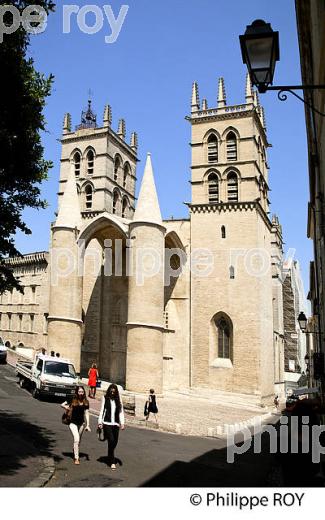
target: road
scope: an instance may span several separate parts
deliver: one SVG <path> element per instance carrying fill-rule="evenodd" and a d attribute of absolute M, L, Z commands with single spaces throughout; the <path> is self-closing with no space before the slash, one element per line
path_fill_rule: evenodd
<path fill-rule="evenodd" d="M 91 433 L 84 433 L 81 446 L 81 465 L 76 467 L 73 463 L 72 440 L 69 428 L 61 423 L 62 410 L 57 402 L 36 401 L 26 389 L 21 389 L 16 381 L 14 369 L 7 365 L 0 365 L 0 487 L 23 487 L 42 470 L 42 457 L 53 457 L 55 461 L 55 472 L 46 487 L 169 487 L 224 486 L 259 486 L 268 485 L 268 475 L 274 459 L 264 449 L 262 454 L 253 454 L 251 450 L 237 458 L 234 464 L 227 464 L 225 442 L 220 439 L 187 437 L 127 426 L 125 431 L 120 432 L 120 440 L 116 453 L 120 463 L 114 473 L 106 464 L 106 443 L 98 441 L 96 433 L 97 420 L 95 416 L 91 417 Z"/>

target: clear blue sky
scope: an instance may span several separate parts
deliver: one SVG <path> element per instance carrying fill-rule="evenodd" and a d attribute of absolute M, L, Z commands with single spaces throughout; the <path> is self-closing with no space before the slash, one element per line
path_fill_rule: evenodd
<path fill-rule="evenodd" d="M 79 123 L 81 110 L 86 105 L 89 87 L 93 92 L 93 106 L 101 123 L 104 106 L 108 102 L 113 108 L 113 128 L 117 128 L 118 119 L 122 117 L 126 119 L 128 139 L 131 131 L 137 131 L 139 135 L 138 189 L 141 180 L 146 152 L 151 151 L 163 218 L 187 216 L 187 209 L 182 203 L 190 200 L 190 125 L 183 119 L 190 111 L 191 84 L 195 80 L 199 82 L 201 97 L 207 97 L 210 108 L 216 105 L 218 76 L 224 76 L 228 105 L 244 102 L 246 68 L 242 63 L 238 37 L 254 19 L 261 18 L 271 23 L 274 30 L 279 30 L 281 59 L 276 68 L 275 84 L 294 84 L 301 83 L 294 0 L 234 0 L 230 2 L 219 0 L 123 0 L 130 7 L 117 42 L 113 44 L 106 44 L 104 38 L 110 31 L 106 19 L 102 30 L 94 35 L 83 34 L 78 28 L 75 15 L 71 19 L 71 34 L 63 34 L 62 3 L 82 6 L 96 2 L 76 0 L 72 2 L 58 2 L 56 13 L 49 16 L 47 29 L 42 35 L 32 36 L 31 54 L 39 71 L 56 75 L 53 91 L 46 108 L 47 132 L 43 137 L 46 158 L 55 162 L 49 180 L 42 185 L 42 193 L 49 203 L 49 209 L 40 212 L 28 210 L 24 215 L 33 232 L 32 236 L 17 235 L 16 242 L 22 253 L 48 249 L 50 223 L 56 210 L 60 159 L 60 138 L 64 113 L 71 112 L 73 126 Z M 307 151 L 303 104 L 293 98 L 285 102 L 278 101 L 276 93 L 268 93 L 259 97 L 265 109 L 269 142 L 274 146 L 269 149 L 271 212 L 278 214 L 284 229 L 285 249 L 293 248 L 297 250 L 296 256 L 301 262 L 306 291 L 308 287 L 308 267 L 312 254 L 312 243 L 306 237 L 308 186 Z M 99 7 L 110 3 L 116 15 L 123 1 L 96 1 Z"/>

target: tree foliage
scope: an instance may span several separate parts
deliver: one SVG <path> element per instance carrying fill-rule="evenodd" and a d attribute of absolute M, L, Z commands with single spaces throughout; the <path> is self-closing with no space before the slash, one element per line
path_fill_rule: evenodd
<path fill-rule="evenodd" d="M 16 248 L 14 239 L 15 233 L 19 230 L 26 234 L 31 234 L 31 231 L 23 221 L 22 212 L 27 207 L 41 209 L 46 207 L 46 202 L 40 198 L 40 183 L 47 178 L 48 171 L 52 166 L 51 161 L 46 161 L 43 156 L 44 150 L 42 145 L 40 132 L 45 130 L 45 121 L 43 113 L 46 99 L 50 94 L 53 76 L 46 77 L 34 68 L 34 61 L 28 55 L 28 48 L 30 44 L 30 35 L 21 27 L 14 33 L 8 35 L 4 34 L 4 39 L 0 46 L 0 62 L 2 77 L 2 94 L 0 98 L 0 230 L 0 294 L 6 290 L 18 289 L 22 292 L 20 285 L 9 266 L 5 263 L 6 258 L 21 255 Z M 47 13 L 54 10 L 54 3 L 50 0 L 33 0 L 33 5 L 38 5 L 44 8 Z M 12 1 L 11 4 L 22 10 L 31 3 L 26 1 Z M 9 3 L 0 1 L 0 5 Z"/>

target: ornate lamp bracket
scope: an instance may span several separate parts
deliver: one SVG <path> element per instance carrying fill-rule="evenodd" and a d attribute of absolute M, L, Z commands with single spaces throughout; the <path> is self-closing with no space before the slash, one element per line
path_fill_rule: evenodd
<path fill-rule="evenodd" d="M 278 91 L 278 99 L 281 101 L 286 101 L 288 97 L 286 93 L 290 93 L 301 101 L 313 111 L 323 117 L 325 117 L 325 113 L 322 112 L 317 109 L 310 103 L 293 91 L 296 90 L 310 90 L 325 89 L 325 85 L 296 85 L 292 86 L 274 86 L 266 87 L 265 91 Z"/>

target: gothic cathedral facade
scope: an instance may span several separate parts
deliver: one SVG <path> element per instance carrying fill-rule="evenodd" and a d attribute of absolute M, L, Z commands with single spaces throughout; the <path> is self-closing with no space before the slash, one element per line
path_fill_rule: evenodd
<path fill-rule="evenodd" d="M 268 145 L 263 109 L 247 77 L 245 103 L 227 106 L 223 78 L 219 80 L 217 107 L 209 109 L 206 100 L 200 100 L 197 83 L 193 85 L 191 112 L 187 118 L 191 127 L 191 175 L 192 197 L 188 204 L 189 216 L 185 219 L 162 220 L 150 154 L 148 155 L 139 195 L 136 201 L 137 134 L 133 133 L 129 144 L 125 138 L 125 122 L 120 120 L 117 133 L 112 128 L 111 107 L 105 107 L 103 124 L 98 126 L 90 105 L 83 115 L 81 124 L 73 132 L 69 113 L 64 118 L 58 212 L 56 220 L 51 227 L 50 248 L 44 276 L 38 290 L 42 295 L 40 315 L 46 315 L 46 339 L 42 346 L 35 340 L 34 348 L 43 346 L 73 360 L 78 369 L 85 372 L 93 361 L 98 364 L 102 378 L 122 385 L 129 391 L 144 392 L 152 386 L 158 393 L 166 390 L 203 389 L 221 394 L 243 394 L 258 403 L 269 403 L 280 389 L 283 378 L 283 319 L 281 269 L 282 253 L 282 231 L 277 217 L 269 218 L 269 171 L 266 152 Z"/>

